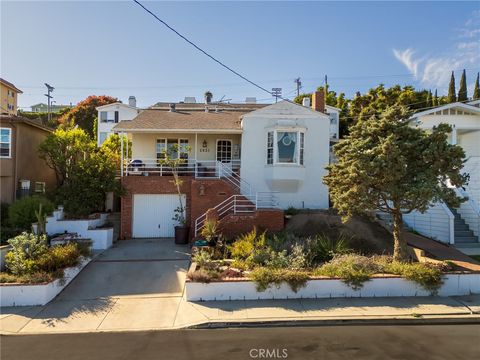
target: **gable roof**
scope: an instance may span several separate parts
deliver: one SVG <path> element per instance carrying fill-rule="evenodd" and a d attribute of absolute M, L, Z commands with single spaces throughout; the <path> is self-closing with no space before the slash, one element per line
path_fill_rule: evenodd
<path fill-rule="evenodd" d="M 276 115 L 292 115 L 291 112 L 292 110 L 296 115 L 303 116 L 311 116 L 324 117 L 330 121 L 330 117 L 326 114 L 293 102 L 291 101 L 283 100 L 278 102 L 248 113 L 247 117 L 261 115 L 259 116 Z"/>
<path fill-rule="evenodd" d="M 2 78 L 0 78 L 0 83 L 1 83 L 17 92 L 18 93 L 24 93 L 19 89 L 12 83 Z"/>
<path fill-rule="evenodd" d="M 0 121 L 7 121 L 10 123 L 22 123 L 42 130 L 48 132 L 53 132 L 53 129 L 50 128 L 44 125 L 39 121 L 32 120 L 24 117 L 12 115 L 0 115 Z"/>
<path fill-rule="evenodd" d="M 116 103 L 112 103 L 96 107 L 96 110 L 102 110 L 109 107 L 114 106 L 120 106 L 133 109 L 136 110 L 140 110 L 139 108 L 130 106 L 130 105 L 122 103 L 123 102 L 114 102 Z"/>
<path fill-rule="evenodd" d="M 212 110 L 205 112 L 205 110 L 177 110 L 173 112 L 167 110 L 151 108 L 144 110 L 132 120 L 126 121 L 122 121 L 113 128 L 113 131 L 140 132 L 199 132 L 212 131 L 235 132 L 241 132 L 241 116 L 245 114 L 245 111 L 223 110 L 216 112 Z"/>
<path fill-rule="evenodd" d="M 420 112 L 417 113 L 413 115 L 410 119 L 411 120 L 420 117 L 433 114 L 439 111 L 441 111 L 453 108 L 458 108 L 467 111 L 480 114 L 480 108 L 474 106 L 467 103 L 455 102 L 456 103 L 452 103 L 437 107 Z"/>

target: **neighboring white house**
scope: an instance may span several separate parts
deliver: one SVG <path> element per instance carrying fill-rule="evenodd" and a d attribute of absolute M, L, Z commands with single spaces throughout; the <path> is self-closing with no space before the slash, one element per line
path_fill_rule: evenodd
<path fill-rule="evenodd" d="M 113 132 L 127 134 L 132 144 L 132 159 L 124 159 L 121 171 L 122 183 L 128 194 L 122 198 L 122 220 L 121 237 L 172 237 L 174 211 L 178 204 L 171 183 L 171 170 L 161 164 L 165 149 L 173 150 L 176 144 L 180 150 L 173 154 L 185 160 L 180 173 L 184 177 L 182 191 L 187 208 L 187 223 L 192 227 L 192 235 L 196 235 L 205 221 L 207 209 L 216 209 L 221 221 L 229 224 L 226 230 L 246 232 L 254 226 L 275 231 L 283 228 L 283 210 L 291 206 L 298 208 L 329 208 L 328 189 L 322 182 L 329 160 L 331 125 L 330 116 L 326 114 L 323 92 L 314 94 L 311 108 L 285 101 L 270 105 L 258 104 L 204 104 L 190 103 L 168 104 L 160 103 L 149 109 L 144 110 L 131 121 L 123 121 L 115 126 Z"/>
<path fill-rule="evenodd" d="M 136 100 L 134 96 L 130 96 L 128 105 L 118 102 L 97 107 L 98 115 L 97 138 L 97 146 L 100 146 L 106 139 L 109 135 L 113 134 L 112 130 L 115 125 L 120 122 L 126 120 L 131 120 L 139 114 L 140 110 L 136 106 Z"/>
<path fill-rule="evenodd" d="M 411 125 L 428 131 L 441 123 L 452 125 L 452 131 L 449 137 L 450 143 L 460 145 L 465 152 L 465 162 L 463 171 L 470 176 L 469 183 L 461 189 L 455 189 L 459 195 L 470 198 L 457 209 L 452 209 L 444 204 L 436 204 L 424 214 L 416 213 L 405 216 L 405 221 L 414 229 L 425 235 L 437 238 L 438 240 L 459 246 L 466 246 L 477 245 L 480 233 L 480 212 L 479 208 L 480 200 L 480 100 L 464 103 L 453 103 L 420 112 L 411 117 Z"/>

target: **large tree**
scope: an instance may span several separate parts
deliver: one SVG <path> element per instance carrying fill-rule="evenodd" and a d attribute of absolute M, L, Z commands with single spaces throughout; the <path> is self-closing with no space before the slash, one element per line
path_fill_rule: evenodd
<path fill-rule="evenodd" d="M 480 81 L 479 76 L 480 78 L 480 73 L 477 73 L 476 81 L 475 82 L 473 96 L 473 100 L 475 100 L 480 99 Z"/>
<path fill-rule="evenodd" d="M 403 224 L 402 215 L 415 211 L 425 212 L 432 203 L 442 200 L 452 206 L 458 206 L 461 201 L 452 189 L 446 186 L 448 179 L 454 186 L 462 186 L 466 181 L 466 176 L 459 173 L 463 165 L 464 152 L 460 146 L 448 144 L 447 137 L 451 129 L 449 125 L 441 124 L 429 133 L 411 126 L 408 121 L 410 115 L 406 107 L 395 105 L 386 109 L 380 115 L 374 115 L 369 118 L 361 120 L 351 127 L 349 135 L 333 148 L 338 162 L 328 166 L 328 175 L 324 177 L 324 182 L 328 187 L 333 204 L 345 220 L 356 214 L 368 214 L 376 210 L 390 213 L 393 219 L 394 259 L 405 260 L 407 256 L 407 246 L 403 234 Z"/>
<path fill-rule="evenodd" d="M 461 76 L 459 88 L 457 101 L 462 102 L 468 100 L 467 92 L 466 73 L 465 69 L 464 69 Z"/>
<path fill-rule="evenodd" d="M 455 78 L 454 73 L 452 70 L 449 86 L 448 88 L 447 103 L 451 103 L 456 102 L 456 97 L 455 82 Z"/>
<path fill-rule="evenodd" d="M 94 132 L 94 123 L 97 116 L 97 107 L 117 102 L 117 98 L 104 95 L 98 96 L 92 95 L 80 102 L 66 113 L 59 119 L 60 123 L 66 128 L 72 127 L 76 125 L 85 130 L 90 137 L 94 139 L 96 135 Z"/>
<path fill-rule="evenodd" d="M 116 179 L 116 175 L 119 165 L 119 153 L 117 146 L 108 144 L 97 149 L 95 142 L 86 133 L 83 129 L 75 128 L 71 129 L 58 129 L 46 138 L 39 148 L 40 157 L 46 160 L 47 165 L 55 171 L 58 183 L 57 200 L 64 205 L 66 213 L 73 216 L 83 216 L 95 211 L 102 210 L 107 192 L 113 191 L 120 193 L 120 186 Z"/>

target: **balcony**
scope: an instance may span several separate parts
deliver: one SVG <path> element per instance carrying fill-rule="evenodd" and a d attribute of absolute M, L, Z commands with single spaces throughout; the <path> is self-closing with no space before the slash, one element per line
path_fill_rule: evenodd
<path fill-rule="evenodd" d="M 240 173 L 240 160 L 232 160 L 228 162 L 223 162 L 212 160 L 204 160 L 186 159 L 184 163 L 180 164 L 178 168 L 178 172 L 180 176 L 189 176 L 197 178 L 206 178 L 237 177 Z M 168 166 L 163 165 L 159 159 L 145 158 L 137 158 L 133 159 L 126 159 L 121 170 L 121 176 L 172 176 L 172 168 Z"/>

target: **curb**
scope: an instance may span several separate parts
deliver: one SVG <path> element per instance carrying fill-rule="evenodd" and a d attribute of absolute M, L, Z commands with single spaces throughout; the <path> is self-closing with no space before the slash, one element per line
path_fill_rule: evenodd
<path fill-rule="evenodd" d="M 450 316 L 431 316 L 425 316 L 416 317 L 372 318 L 333 318 L 306 320 L 275 320 L 245 321 L 217 322 L 213 321 L 185 327 L 185 329 L 212 329 L 235 328 L 254 328 L 261 327 L 265 328 L 272 327 L 304 327 L 327 326 L 339 326 L 343 325 L 347 326 L 358 325 L 394 325 L 398 326 L 407 325 L 455 325 L 480 324 L 480 315 Z"/>

